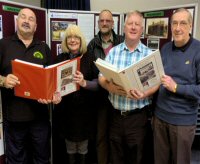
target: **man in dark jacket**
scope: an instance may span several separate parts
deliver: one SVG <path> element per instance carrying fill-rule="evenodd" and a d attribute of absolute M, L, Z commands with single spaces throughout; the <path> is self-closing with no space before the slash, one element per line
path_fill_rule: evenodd
<path fill-rule="evenodd" d="M 96 37 L 92 39 L 88 45 L 88 52 L 94 54 L 96 59 L 99 58 L 104 59 L 105 57 L 108 53 L 111 48 L 117 45 L 123 41 L 124 39 L 123 37 L 116 34 L 113 29 L 114 24 L 113 17 L 111 11 L 105 9 L 100 12 L 98 23 L 99 31 Z M 109 160 L 109 155 L 108 136 L 108 132 L 107 134 L 108 129 L 109 111 L 109 107 L 110 103 L 108 99 L 108 92 L 101 88 L 97 96 L 96 100 L 98 105 L 97 106 L 97 135 L 96 139 L 97 153 L 98 163 L 103 164 L 108 164 Z"/>

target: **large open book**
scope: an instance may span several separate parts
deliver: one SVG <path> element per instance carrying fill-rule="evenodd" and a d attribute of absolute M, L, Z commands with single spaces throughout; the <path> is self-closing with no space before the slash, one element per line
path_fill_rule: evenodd
<path fill-rule="evenodd" d="M 12 61 L 12 70 L 13 74 L 17 76 L 19 78 L 20 84 L 20 85 L 15 86 L 14 91 L 16 96 L 32 99 L 34 99 L 38 100 L 39 98 L 46 99 L 52 99 L 53 95 L 56 91 L 60 92 L 61 96 L 63 96 L 73 92 L 79 89 L 79 85 L 78 85 L 72 81 L 73 75 L 78 70 L 80 70 L 80 59 L 79 57 L 74 59 L 65 61 L 52 65 L 45 67 L 44 66 L 28 62 L 16 59 Z"/>
<path fill-rule="evenodd" d="M 144 91 L 152 87 L 161 83 L 161 76 L 164 75 L 164 71 L 162 62 L 159 50 L 156 50 L 149 55 L 145 57 L 141 60 L 136 63 L 125 68 L 120 70 L 118 69 L 113 65 L 99 58 L 97 59 L 95 63 L 99 70 L 102 74 L 108 81 L 112 81 L 116 84 L 121 86 L 127 91 L 134 88 L 140 90 L 140 91 Z"/>

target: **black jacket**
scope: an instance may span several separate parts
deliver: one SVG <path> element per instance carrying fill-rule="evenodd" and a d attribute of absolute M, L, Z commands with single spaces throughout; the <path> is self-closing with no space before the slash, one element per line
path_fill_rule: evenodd
<path fill-rule="evenodd" d="M 98 32 L 97 36 L 96 36 L 92 39 L 88 45 L 87 50 L 89 54 L 91 54 L 95 55 L 95 61 L 98 58 L 105 59 L 106 55 L 104 52 L 104 50 L 102 46 L 101 32 Z M 96 94 L 96 98 L 98 106 L 104 104 L 103 102 L 107 102 L 108 100 L 108 92 L 104 89 L 100 87 L 100 89 L 97 95 Z M 112 31 L 113 37 L 113 46 L 115 46 L 119 44 L 124 41 L 124 37 L 119 35 L 116 35 L 116 34 L 113 29 Z M 100 102 L 99 104 L 99 100 L 101 100 Z"/>
<path fill-rule="evenodd" d="M 97 36 L 92 39 L 88 45 L 87 50 L 90 54 L 94 54 L 97 60 L 98 57 L 99 58 L 104 59 L 105 57 L 105 55 L 102 45 L 101 32 L 98 32 Z M 119 35 L 116 35 L 114 31 L 115 30 L 112 30 L 113 38 L 113 46 L 115 46 L 119 44 L 124 41 L 124 37 Z"/>

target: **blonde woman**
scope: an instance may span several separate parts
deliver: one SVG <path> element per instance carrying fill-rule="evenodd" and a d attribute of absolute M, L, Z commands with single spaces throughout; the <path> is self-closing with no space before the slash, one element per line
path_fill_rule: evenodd
<path fill-rule="evenodd" d="M 80 85 L 80 90 L 70 94 L 63 97 L 61 103 L 57 105 L 55 110 L 57 118 L 59 121 L 58 128 L 60 133 L 65 139 L 66 147 L 69 161 L 67 162 L 70 164 L 74 164 L 75 162 L 80 164 L 84 164 L 86 155 L 88 151 L 88 141 L 93 133 L 93 126 L 95 125 L 92 120 L 95 120 L 95 111 L 93 101 L 95 97 L 95 92 L 98 88 L 97 77 L 98 79 L 98 72 L 93 62 L 94 60 L 94 54 L 87 54 L 87 47 L 85 39 L 79 27 L 75 25 L 70 25 L 65 32 L 64 38 L 62 42 L 62 53 L 57 56 L 56 62 L 60 62 L 66 60 L 72 59 L 81 56 L 81 60 L 80 71 L 77 71 L 72 80 Z"/>

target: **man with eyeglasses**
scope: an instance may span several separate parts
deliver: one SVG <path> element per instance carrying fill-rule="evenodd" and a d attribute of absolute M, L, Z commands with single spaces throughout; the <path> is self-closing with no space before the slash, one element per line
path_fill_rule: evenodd
<path fill-rule="evenodd" d="M 104 59 L 112 47 L 117 45 L 123 41 L 124 39 L 123 37 L 116 34 L 113 29 L 114 23 L 112 14 L 110 10 L 105 9 L 100 12 L 99 17 L 98 23 L 99 31 L 96 37 L 92 39 L 88 45 L 88 52 L 89 50 L 91 54 L 94 54 L 96 59 L 99 58 Z M 109 109 L 110 103 L 108 99 L 108 93 L 102 88 L 101 87 L 99 93 L 96 98 L 97 102 L 97 128 L 96 141 L 97 153 L 98 163 L 103 164 L 108 164 L 109 160 L 108 131 Z"/>
<path fill-rule="evenodd" d="M 191 13 L 186 9 L 182 8 L 176 10 L 171 17 L 171 28 L 173 40 L 162 47 L 161 51 L 163 63 L 166 75 L 162 76 L 162 84 L 159 89 L 155 109 L 153 121 L 154 141 L 154 152 L 155 164 L 190 164 L 191 149 L 195 134 L 196 125 L 200 94 L 200 42 L 192 37 L 189 32 L 192 30 L 192 18 Z"/>

